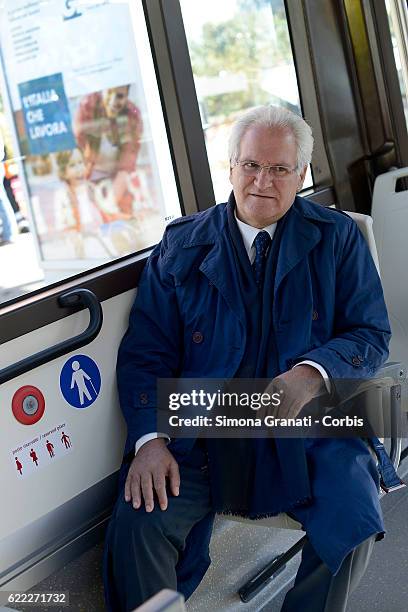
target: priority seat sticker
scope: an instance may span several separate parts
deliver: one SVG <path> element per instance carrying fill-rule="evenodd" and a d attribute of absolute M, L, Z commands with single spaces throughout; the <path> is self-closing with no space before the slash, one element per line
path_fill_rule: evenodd
<path fill-rule="evenodd" d="M 101 377 L 99 369 L 95 361 L 86 355 L 75 355 L 67 360 L 61 371 L 60 378 L 60 386 L 61 392 L 65 400 L 72 406 L 79 409 L 87 408 L 94 403 L 100 393 L 101 385 Z"/>
<path fill-rule="evenodd" d="M 73 448 L 73 441 L 71 433 L 65 422 L 60 424 L 48 430 L 44 431 L 20 444 L 11 451 L 11 455 L 15 474 L 18 479 L 25 478 L 32 475 L 47 466 L 53 463 L 67 454 L 72 452 Z"/>

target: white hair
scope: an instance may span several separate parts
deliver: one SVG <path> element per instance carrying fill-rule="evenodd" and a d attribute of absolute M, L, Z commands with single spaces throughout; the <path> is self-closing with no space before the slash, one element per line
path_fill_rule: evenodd
<path fill-rule="evenodd" d="M 238 118 L 234 124 L 231 131 L 229 141 L 229 153 L 230 163 L 234 164 L 238 161 L 241 141 L 247 130 L 252 126 L 263 126 L 268 128 L 289 129 L 293 134 L 295 138 L 297 147 L 297 162 L 296 169 L 298 173 L 311 162 L 314 141 L 310 127 L 302 117 L 285 108 L 271 105 L 265 105 L 256 107 L 248 111 Z"/>

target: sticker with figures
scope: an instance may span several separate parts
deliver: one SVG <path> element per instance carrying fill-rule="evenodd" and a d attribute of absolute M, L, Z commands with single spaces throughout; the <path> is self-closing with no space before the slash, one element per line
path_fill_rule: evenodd
<path fill-rule="evenodd" d="M 56 461 L 73 450 L 71 434 L 65 422 L 54 427 L 35 436 L 19 445 L 11 451 L 13 466 L 17 478 L 24 478 L 33 474 L 42 468 Z"/>

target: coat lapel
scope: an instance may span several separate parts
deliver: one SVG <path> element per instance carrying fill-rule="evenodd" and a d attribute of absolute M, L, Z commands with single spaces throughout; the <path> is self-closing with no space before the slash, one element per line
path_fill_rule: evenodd
<path fill-rule="evenodd" d="M 208 278 L 209 283 L 213 285 L 223 297 L 231 310 L 237 317 L 245 330 L 245 313 L 243 301 L 240 292 L 240 284 L 237 276 L 238 272 L 234 252 L 228 238 L 227 225 L 227 213 L 225 204 L 216 207 L 217 216 L 213 216 L 206 224 L 200 226 L 199 230 L 188 235 L 184 241 L 183 248 L 187 250 L 198 247 L 210 247 L 198 269 Z"/>
<path fill-rule="evenodd" d="M 321 232 L 318 226 L 302 214 L 294 204 L 290 211 L 284 228 L 279 252 L 276 272 L 275 287 L 275 295 L 281 283 L 288 273 L 301 261 L 302 261 L 321 239 Z"/>
<path fill-rule="evenodd" d="M 239 287 L 240 287 L 237 277 L 237 273 L 236 263 L 232 249 L 227 247 L 225 233 L 221 233 L 213 247 L 202 262 L 199 269 L 203 273 L 222 295 L 229 307 L 237 317 L 244 327 L 245 325 L 245 312 L 242 298 Z"/>

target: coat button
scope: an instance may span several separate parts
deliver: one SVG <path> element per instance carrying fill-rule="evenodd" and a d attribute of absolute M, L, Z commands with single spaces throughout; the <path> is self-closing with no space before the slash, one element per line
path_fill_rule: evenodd
<path fill-rule="evenodd" d="M 359 366 L 361 364 L 360 360 L 357 356 L 353 356 L 352 360 L 352 364 L 356 366 Z"/>
<path fill-rule="evenodd" d="M 141 404 L 145 404 L 144 405 L 148 403 L 148 394 L 145 393 L 141 393 L 140 396 L 140 400 Z"/>
<path fill-rule="evenodd" d="M 192 336 L 192 339 L 194 343 L 199 344 L 203 341 L 203 335 L 201 332 L 197 331 L 195 331 Z"/>
<path fill-rule="evenodd" d="M 315 321 L 318 319 L 318 314 L 317 310 L 314 310 L 312 314 L 312 320 Z"/>

